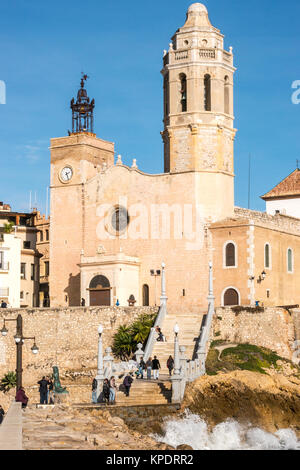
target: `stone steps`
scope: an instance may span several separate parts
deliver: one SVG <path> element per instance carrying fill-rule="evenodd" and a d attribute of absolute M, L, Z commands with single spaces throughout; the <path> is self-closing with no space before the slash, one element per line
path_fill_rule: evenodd
<path fill-rule="evenodd" d="M 151 355 L 152 359 L 156 355 L 160 362 L 161 366 L 160 373 L 166 374 L 168 371 L 166 364 L 170 354 L 174 359 L 174 332 L 173 330 L 176 323 L 178 324 L 180 329 L 179 336 L 179 342 L 180 346 L 185 346 L 186 350 L 185 354 L 187 359 L 192 359 L 195 347 L 196 341 L 199 335 L 203 317 L 208 311 L 200 310 L 196 313 L 186 314 L 177 313 L 167 314 L 167 315 L 162 325 L 159 325 L 163 333 L 167 340 L 166 342 L 155 342 L 153 350 Z"/>
<path fill-rule="evenodd" d="M 116 404 L 120 406 L 149 405 L 163 405 L 171 402 L 171 381 L 156 381 L 144 379 L 135 379 L 131 387 L 130 396 L 127 397 L 122 389 L 117 391 L 116 398 Z M 77 386 L 73 384 L 68 384 L 64 383 L 63 385 L 67 387 L 69 395 L 65 396 L 65 400 L 70 404 L 83 403 L 91 404 L 91 384 Z M 34 405 L 39 403 L 39 394 L 36 388 L 30 392 L 30 404 Z M 117 381 L 118 388 L 122 382 Z M 77 390 L 76 396 L 73 392 Z M 79 395 L 81 399 L 77 399 Z"/>

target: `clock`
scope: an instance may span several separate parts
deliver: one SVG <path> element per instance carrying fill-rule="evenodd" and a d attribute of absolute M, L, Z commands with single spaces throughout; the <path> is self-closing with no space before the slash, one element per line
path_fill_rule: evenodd
<path fill-rule="evenodd" d="M 63 168 L 60 173 L 60 178 L 64 183 L 68 182 L 72 179 L 73 173 L 73 171 L 71 167 L 67 166 Z"/>

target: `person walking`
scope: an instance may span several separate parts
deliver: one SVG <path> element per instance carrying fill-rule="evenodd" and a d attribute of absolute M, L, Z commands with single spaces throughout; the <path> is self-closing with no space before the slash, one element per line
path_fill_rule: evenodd
<path fill-rule="evenodd" d="M 144 377 L 143 378 L 144 371 L 146 367 L 146 365 L 143 359 L 142 358 L 139 364 L 139 368 L 138 370 L 140 378 L 143 379 Z"/>
<path fill-rule="evenodd" d="M 151 380 L 152 368 L 152 359 L 150 356 L 146 363 L 147 376 L 147 380 Z"/>
<path fill-rule="evenodd" d="M 153 376 L 154 380 L 158 380 L 159 376 L 159 369 L 161 368 L 159 360 L 158 361 L 157 356 L 154 356 L 154 360 L 153 358 L 152 362 Z"/>
<path fill-rule="evenodd" d="M 97 382 L 96 378 L 94 378 L 92 384 L 92 403 L 96 404 L 97 402 Z"/>
<path fill-rule="evenodd" d="M 116 392 L 117 388 L 114 375 L 112 376 L 109 382 L 110 388 L 110 393 L 109 400 L 110 404 L 115 404 L 116 398 Z"/>
<path fill-rule="evenodd" d="M 167 361 L 167 367 L 169 371 L 169 376 L 172 376 L 172 372 L 174 368 L 174 361 L 171 355 L 170 355 Z"/>
<path fill-rule="evenodd" d="M 133 379 L 131 375 L 129 374 L 127 374 L 123 382 L 123 384 L 125 388 L 125 393 L 127 397 L 129 397 L 131 385 L 132 385 Z"/>
<path fill-rule="evenodd" d="M 48 385 L 49 383 L 45 376 L 37 383 L 40 385 L 39 391 L 40 393 L 40 404 L 48 404 L 47 396 L 48 392 Z"/>
<path fill-rule="evenodd" d="M 28 403 L 28 399 L 29 400 L 25 393 L 25 391 L 23 387 L 20 387 L 17 392 L 16 394 L 15 401 L 18 402 L 22 403 L 22 409 L 25 409 Z"/>

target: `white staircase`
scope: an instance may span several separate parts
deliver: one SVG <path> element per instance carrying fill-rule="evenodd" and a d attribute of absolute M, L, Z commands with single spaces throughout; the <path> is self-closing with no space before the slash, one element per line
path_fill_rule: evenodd
<path fill-rule="evenodd" d="M 160 362 L 161 366 L 160 372 L 164 374 L 168 374 L 167 361 L 170 355 L 174 358 L 174 332 L 173 330 L 176 323 L 179 325 L 180 331 L 178 337 L 180 346 L 185 346 L 186 349 L 185 354 L 186 358 L 192 360 L 196 342 L 199 337 L 199 335 L 203 317 L 208 311 L 200 311 L 197 313 L 186 313 L 171 314 L 167 313 L 162 325 L 159 325 L 163 334 L 166 338 L 167 342 L 161 342 L 155 341 L 152 353 L 151 354 L 152 359 L 156 355 Z"/>

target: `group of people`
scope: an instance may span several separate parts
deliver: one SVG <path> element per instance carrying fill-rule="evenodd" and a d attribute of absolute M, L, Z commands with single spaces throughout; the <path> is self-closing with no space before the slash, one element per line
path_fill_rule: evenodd
<path fill-rule="evenodd" d="M 117 388 L 115 378 L 113 375 L 110 379 L 111 380 L 105 379 L 103 383 L 102 394 L 101 392 L 98 398 L 97 393 L 97 391 L 98 387 L 96 378 L 93 379 L 92 388 L 92 403 L 96 404 L 96 403 L 100 402 L 108 404 L 115 404 L 116 398 L 116 394 Z"/>
<path fill-rule="evenodd" d="M 136 372 L 136 377 L 142 379 L 144 378 L 144 372 L 146 372 L 147 376 L 148 381 L 152 378 L 152 369 L 153 371 L 153 376 L 154 380 L 158 380 L 159 376 L 159 369 L 161 369 L 161 366 L 159 361 L 155 355 L 153 361 L 151 357 L 146 361 L 146 364 L 142 358 L 138 366 L 138 370 Z"/>
<path fill-rule="evenodd" d="M 137 370 L 136 373 L 137 378 L 143 379 L 144 377 L 144 372 L 146 372 L 147 376 L 147 380 L 151 380 L 152 376 L 152 370 L 153 372 L 153 379 L 158 381 L 159 377 L 159 371 L 161 368 L 160 362 L 156 355 L 153 360 L 151 357 L 147 360 L 146 364 L 142 358 L 140 362 Z M 169 371 L 169 375 L 171 376 L 174 368 L 174 360 L 172 356 L 170 355 L 167 361 L 167 367 Z"/>
<path fill-rule="evenodd" d="M 114 375 L 109 379 L 104 379 L 102 390 L 98 397 L 98 386 L 96 377 L 93 379 L 92 386 L 92 403 L 97 404 L 97 403 L 116 404 L 116 396 L 117 388 L 116 381 Z M 148 381 L 152 379 L 152 370 L 153 372 L 153 379 L 158 381 L 159 377 L 159 371 L 161 368 L 160 362 L 156 355 L 153 360 L 150 356 L 146 363 L 142 358 L 139 363 L 137 371 L 135 372 L 136 378 L 144 379 L 144 373 L 146 372 Z M 125 394 L 128 397 L 130 394 L 130 389 L 134 380 L 133 377 L 133 373 L 131 372 L 126 375 L 123 381 L 123 386 Z M 169 375 L 171 376 L 173 372 L 174 366 L 174 361 L 172 356 L 170 355 L 167 361 L 167 367 L 169 371 Z"/>
<path fill-rule="evenodd" d="M 39 386 L 40 400 L 40 404 L 54 404 L 54 386 L 52 378 L 48 377 L 49 376 L 44 376 L 41 380 L 37 382 Z"/>

